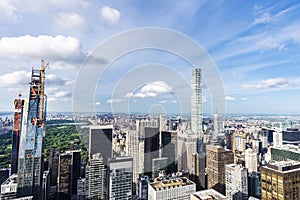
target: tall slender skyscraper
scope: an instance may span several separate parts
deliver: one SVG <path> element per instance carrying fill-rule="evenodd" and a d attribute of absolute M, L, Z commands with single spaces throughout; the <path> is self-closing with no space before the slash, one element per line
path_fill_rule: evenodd
<path fill-rule="evenodd" d="M 40 70 L 32 69 L 32 72 L 30 86 L 29 100 L 25 102 L 23 110 L 24 114 L 22 119 L 20 143 L 19 151 L 18 166 L 18 188 L 17 190 L 18 196 L 34 196 L 35 199 L 42 199 L 43 162 L 43 145 L 45 133 L 46 105 L 46 97 L 44 93 L 45 75 L 45 69 L 43 61 Z"/>
<path fill-rule="evenodd" d="M 19 94 L 19 99 L 15 99 L 14 102 L 15 109 L 14 116 L 14 124 L 13 135 L 12 139 L 13 139 L 12 143 L 11 162 L 11 174 L 17 173 L 18 167 L 18 159 L 19 149 L 20 137 L 21 121 L 23 110 L 24 101 L 25 100 L 21 99 L 20 100 L 21 94 Z"/>
<path fill-rule="evenodd" d="M 197 136 L 197 152 L 200 153 L 202 148 L 202 88 L 201 73 L 201 69 L 199 68 L 193 68 L 191 74 L 191 85 L 192 89 L 191 100 L 191 129 Z"/>

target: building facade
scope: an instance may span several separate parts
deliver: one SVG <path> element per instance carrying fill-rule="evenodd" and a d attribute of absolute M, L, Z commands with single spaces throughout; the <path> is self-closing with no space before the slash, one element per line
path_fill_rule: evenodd
<path fill-rule="evenodd" d="M 275 161 L 271 162 L 266 166 L 261 167 L 261 200 L 272 200 L 274 199 L 279 200 L 283 200 L 287 199 L 292 200 L 296 200 L 300 199 L 300 162 L 296 161 Z"/>
<path fill-rule="evenodd" d="M 133 163 L 132 161 L 132 157 L 120 157 L 118 158 L 109 159 L 108 162 L 108 192 L 109 200 L 131 200 L 132 198 L 132 178 L 133 174 L 132 167 Z"/>
<path fill-rule="evenodd" d="M 227 197 L 232 200 L 247 200 L 248 198 L 248 174 L 247 169 L 242 166 L 242 165 L 233 164 L 229 164 L 225 166 L 226 172 L 226 177 L 225 175 L 226 181 L 226 197 Z"/>
<path fill-rule="evenodd" d="M 207 156 L 206 163 L 206 168 L 208 184 L 208 189 L 214 189 L 219 192 L 223 194 L 225 194 L 225 165 L 228 164 L 234 163 L 234 159 L 233 152 L 229 150 L 226 150 L 220 146 L 208 145 L 206 147 L 206 158 Z"/>

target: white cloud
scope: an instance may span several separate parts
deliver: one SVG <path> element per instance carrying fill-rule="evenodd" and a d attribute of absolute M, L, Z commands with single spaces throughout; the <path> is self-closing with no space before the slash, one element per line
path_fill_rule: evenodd
<path fill-rule="evenodd" d="M 163 81 L 156 81 L 147 84 L 141 88 L 141 90 L 137 93 L 136 94 L 132 93 L 128 93 L 123 97 L 128 98 L 140 98 L 155 97 L 159 95 L 160 94 L 172 93 L 172 88 L 169 86 Z"/>
<path fill-rule="evenodd" d="M 59 27 L 64 28 L 75 29 L 79 29 L 83 27 L 85 23 L 85 19 L 76 13 L 72 12 L 70 13 L 60 13 L 56 14 L 55 18 L 55 22 Z"/>
<path fill-rule="evenodd" d="M 80 44 L 79 40 L 74 37 L 67 37 L 60 35 L 54 37 L 45 35 L 41 35 L 36 37 L 29 35 L 17 37 L 5 37 L 1 38 L 0 43 L 0 57 L 24 57 L 45 58 L 46 60 L 53 59 L 57 60 L 72 59 L 78 59 L 78 56 L 81 54 L 80 49 Z"/>
<path fill-rule="evenodd" d="M 275 49 L 279 49 L 279 50 L 284 48 L 285 45 L 280 43 L 281 42 L 277 40 L 272 37 L 268 36 L 270 37 L 265 38 L 261 40 L 256 43 L 257 48 L 261 49 L 262 50 L 268 50 Z"/>
<path fill-rule="evenodd" d="M 25 85 L 30 82 L 30 79 L 31 73 L 26 71 L 16 71 L 14 72 L 5 74 L 0 76 L 0 87 L 10 87 L 14 86 L 14 87 L 18 86 Z"/>
<path fill-rule="evenodd" d="M 280 77 L 278 78 L 273 78 L 261 81 L 257 83 L 251 84 L 244 84 L 243 87 L 248 88 L 264 89 L 269 88 L 280 88 L 295 87 L 297 85 L 297 81 L 295 80 L 289 80 L 285 78 Z"/>
<path fill-rule="evenodd" d="M 230 101 L 234 101 L 236 99 L 233 97 L 227 96 L 226 95 L 225 100 Z"/>
<path fill-rule="evenodd" d="M 171 101 L 171 103 L 178 103 L 176 102 L 178 101 L 175 100 Z"/>
<path fill-rule="evenodd" d="M 202 103 L 204 103 L 208 101 L 206 97 L 202 96 Z"/>
<path fill-rule="evenodd" d="M 12 21 L 14 22 L 18 20 L 19 20 L 20 17 L 17 14 L 17 9 L 15 5 L 13 4 L 11 0 L 1 0 L 0 7 L 0 16 L 8 20 L 8 21 Z"/>
<path fill-rule="evenodd" d="M 262 15 L 256 18 L 254 22 L 254 24 L 264 24 L 278 21 L 287 14 L 292 11 L 298 7 L 300 6 L 293 6 L 291 7 L 290 7 L 280 11 L 277 13 L 273 15 L 272 15 L 268 12 L 266 12 L 262 13 Z M 255 7 L 254 8 L 255 13 L 258 13 Z"/>
<path fill-rule="evenodd" d="M 53 70 L 51 69 L 58 70 L 71 70 L 78 69 L 79 67 L 79 65 L 75 64 L 71 64 L 66 62 L 58 61 L 53 61 L 55 62 L 51 62 L 49 66 L 50 69 Z"/>
<path fill-rule="evenodd" d="M 101 102 L 96 102 L 95 105 L 101 105 Z"/>
<path fill-rule="evenodd" d="M 119 11 L 118 10 L 107 6 L 103 6 L 101 9 L 101 15 L 103 19 L 107 22 L 113 23 L 114 24 L 118 23 L 119 20 L 121 15 Z"/>
<path fill-rule="evenodd" d="M 125 100 L 121 98 L 112 98 L 114 99 L 109 99 L 108 98 L 107 103 L 119 103 Z"/>
<path fill-rule="evenodd" d="M 46 75 L 46 84 L 51 85 L 61 85 L 59 86 L 69 85 L 73 84 L 74 81 L 66 78 L 62 78 L 57 76 L 58 75 L 53 74 L 50 74 Z"/>
<path fill-rule="evenodd" d="M 56 87 L 46 87 L 45 92 L 48 98 L 47 99 L 48 102 L 63 102 L 70 101 L 71 99 L 71 92 L 69 91 L 65 91 L 61 90 Z"/>

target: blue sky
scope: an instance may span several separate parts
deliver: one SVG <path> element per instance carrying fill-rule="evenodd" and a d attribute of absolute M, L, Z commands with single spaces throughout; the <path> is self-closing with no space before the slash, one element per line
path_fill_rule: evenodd
<path fill-rule="evenodd" d="M 0 111 L 13 111 L 13 100 L 20 91 L 24 97 L 28 96 L 28 83 L 30 79 L 30 71 L 32 67 L 39 68 L 41 57 L 50 62 L 50 67 L 47 71 L 47 77 L 48 111 L 72 111 L 72 94 L 75 81 L 82 62 L 97 46 L 110 37 L 135 28 L 152 27 L 166 28 L 180 32 L 192 38 L 205 49 L 218 68 L 225 88 L 227 113 L 276 113 L 299 114 L 300 82 L 300 3 L 296 1 L 281 1 L 269 0 L 263 1 L 217 0 L 213 1 L 197 0 L 177 1 L 169 0 L 159 1 L 121 0 L 111 1 L 63 0 L 31 0 L 27 1 L 17 0 L 2 0 L 0 6 Z M 153 111 L 180 112 L 180 107 L 187 102 L 179 102 L 173 94 L 174 87 L 162 80 L 157 76 L 157 80 L 135 86 L 135 91 L 127 91 L 127 96 L 123 98 L 116 98 L 111 94 L 117 87 L 117 83 L 122 83 L 124 77 L 134 80 L 143 75 L 134 73 L 134 69 L 139 69 L 142 65 L 150 63 L 158 63 L 169 67 L 166 72 L 175 72 L 188 83 L 190 79 L 190 68 L 185 67 L 188 63 L 174 55 L 162 51 L 144 49 L 122 57 L 112 64 L 99 81 L 99 85 L 95 93 L 94 103 L 96 111 L 109 111 L 126 98 L 131 112 L 149 112 Z M 209 88 L 203 87 L 203 112 L 211 112 L 211 106 Z M 147 75 L 156 78 L 158 71 Z M 128 88 L 123 84 L 123 89 Z"/>

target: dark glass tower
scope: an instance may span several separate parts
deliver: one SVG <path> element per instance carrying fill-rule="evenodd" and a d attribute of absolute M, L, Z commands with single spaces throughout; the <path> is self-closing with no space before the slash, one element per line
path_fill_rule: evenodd
<path fill-rule="evenodd" d="M 42 199 L 42 195 L 43 161 L 43 145 L 45 133 L 46 107 L 46 97 L 44 93 L 45 73 L 45 68 L 42 62 L 42 67 L 38 70 L 32 69 L 32 72 L 30 86 L 29 100 L 25 102 L 23 110 L 23 115 L 21 121 L 20 142 L 18 164 L 18 184 L 17 193 L 19 197 L 26 196 L 34 196 L 35 199 Z"/>

